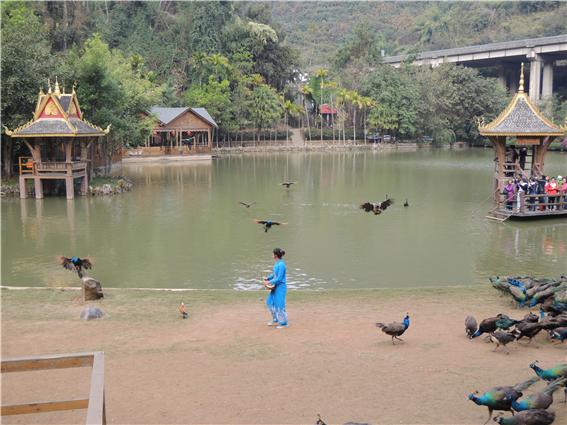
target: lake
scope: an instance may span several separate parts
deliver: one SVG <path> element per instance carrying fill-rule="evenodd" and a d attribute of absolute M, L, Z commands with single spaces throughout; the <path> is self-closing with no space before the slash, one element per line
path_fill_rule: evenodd
<path fill-rule="evenodd" d="M 272 266 L 272 248 L 285 248 L 289 287 L 302 289 L 422 287 L 485 284 L 489 275 L 525 274 L 556 276 L 567 271 L 567 220 L 563 218 L 523 222 L 494 223 L 483 218 L 491 208 L 493 150 L 420 150 L 413 152 L 357 152 L 261 153 L 224 156 L 207 163 L 123 165 L 118 173 L 133 179 L 134 189 L 126 194 L 104 197 L 77 197 L 73 202 L 60 198 L 2 200 L 2 284 L 18 286 L 77 286 L 78 277 L 55 263 L 55 256 L 93 256 L 96 266 L 87 274 L 102 281 L 103 287 L 257 289 Z M 357 207 L 364 201 L 382 201 L 388 193 L 397 203 L 377 217 Z M 545 165 L 547 174 L 567 174 L 567 155 L 550 152 Z M 255 218 L 288 222 L 265 233 Z M 278 183 L 287 180 L 298 182 L 288 190 Z M 238 201 L 257 202 L 247 210 Z M 402 207 L 407 198 L 411 207 Z"/>

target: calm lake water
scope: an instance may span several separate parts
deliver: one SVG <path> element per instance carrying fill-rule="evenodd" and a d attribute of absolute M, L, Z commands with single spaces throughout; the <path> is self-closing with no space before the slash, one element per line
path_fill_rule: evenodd
<path fill-rule="evenodd" d="M 379 288 L 485 284 L 489 275 L 525 273 L 550 276 L 567 273 L 567 219 L 555 219 L 527 222 L 491 223 L 483 217 L 491 206 L 489 199 L 492 185 L 493 151 L 482 150 L 381 153 L 286 153 L 225 156 L 210 163 L 126 165 L 119 172 L 135 181 L 133 192 L 113 197 L 80 197 L 71 202 L 58 197 L 39 200 L 2 199 L 2 284 L 22 286 L 76 286 L 77 276 L 55 264 L 56 255 L 94 256 L 95 268 L 89 273 L 107 287 L 229 288 L 245 290 L 260 288 L 261 279 L 272 267 L 271 249 L 281 247 L 287 251 L 288 283 L 293 288 Z M 379 217 L 362 212 L 357 206 L 366 200 L 380 201 L 388 194 L 398 202 Z M 567 155 L 549 153 L 545 170 L 550 174 L 567 174 Z M 290 224 L 273 228 L 266 234 L 253 218 L 280 220 Z M 286 179 L 299 182 L 288 190 L 278 184 Z M 257 201 L 249 210 L 239 205 L 238 201 Z M 411 206 L 403 208 L 406 197 Z"/>

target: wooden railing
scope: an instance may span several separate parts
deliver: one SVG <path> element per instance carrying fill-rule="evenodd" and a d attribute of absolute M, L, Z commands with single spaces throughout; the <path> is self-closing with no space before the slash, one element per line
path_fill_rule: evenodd
<path fill-rule="evenodd" d="M 19 157 L 18 160 L 19 173 L 20 175 L 25 174 L 33 174 L 33 158 L 31 157 Z"/>
<path fill-rule="evenodd" d="M 78 367 L 92 367 L 89 398 L 85 398 L 57 401 L 46 401 L 3 406 L 0 407 L 2 416 L 82 409 L 87 409 L 86 423 L 90 425 L 101 425 L 106 424 L 105 399 L 104 392 L 104 352 L 93 352 L 91 353 L 80 353 L 1 359 L 1 373 L 45 370 Z"/>
<path fill-rule="evenodd" d="M 545 194 L 537 194 L 533 195 L 524 193 L 520 193 L 519 196 L 515 194 L 513 199 L 509 204 L 507 201 L 506 195 L 501 194 L 501 195 L 497 203 L 497 208 L 503 210 L 535 214 L 545 214 L 551 210 L 558 211 L 567 211 L 567 195 L 559 194 L 552 196 Z M 549 202 L 551 197 L 554 202 Z"/>

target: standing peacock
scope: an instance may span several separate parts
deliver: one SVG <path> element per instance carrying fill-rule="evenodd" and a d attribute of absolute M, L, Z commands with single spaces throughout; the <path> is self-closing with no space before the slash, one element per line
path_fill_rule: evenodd
<path fill-rule="evenodd" d="M 482 406 L 486 406 L 489 411 L 489 416 L 485 424 L 488 423 L 492 416 L 494 410 L 512 411 L 512 401 L 516 400 L 523 395 L 521 391 L 525 390 L 539 380 L 538 376 L 529 379 L 514 386 L 505 386 L 495 387 L 487 391 L 483 394 L 479 396 L 477 391 L 474 393 L 469 394 L 468 398 L 476 404 Z"/>
<path fill-rule="evenodd" d="M 409 313 L 406 313 L 402 323 L 396 322 L 391 323 L 387 324 L 380 323 L 376 323 L 377 327 L 382 329 L 382 333 L 383 332 L 392 337 L 392 344 L 395 345 L 394 338 L 398 340 L 403 341 L 399 336 L 400 336 L 406 331 L 410 324 L 410 320 Z"/>
<path fill-rule="evenodd" d="M 554 366 L 548 369 L 543 369 L 538 366 L 538 362 L 537 359 L 534 363 L 530 364 L 530 368 L 532 368 L 538 377 L 546 381 L 552 381 L 556 379 L 563 378 L 567 378 L 567 363 L 561 363 Z"/>
<path fill-rule="evenodd" d="M 476 332 L 478 328 L 478 325 L 476 319 L 472 316 L 470 315 L 466 317 L 465 322 L 465 328 L 467 336 L 471 339 Z"/>
<path fill-rule="evenodd" d="M 516 400 L 512 401 L 512 408 L 518 412 L 526 410 L 539 409 L 547 409 L 553 402 L 553 393 L 559 388 L 565 385 L 567 379 L 564 378 L 553 381 L 549 384 L 540 392 L 528 396 L 518 401 Z"/>

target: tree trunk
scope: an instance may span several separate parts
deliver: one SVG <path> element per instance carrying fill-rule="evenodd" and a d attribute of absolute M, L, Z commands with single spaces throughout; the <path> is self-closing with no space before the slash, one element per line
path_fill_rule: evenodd
<path fill-rule="evenodd" d="M 2 151 L 3 166 L 2 173 L 4 177 L 9 178 L 13 176 L 13 139 L 9 137 L 5 137 L 2 141 L 3 153 Z"/>
<path fill-rule="evenodd" d="M 63 43 L 62 48 L 63 52 L 66 52 L 67 48 L 67 42 L 68 22 L 68 14 L 67 1 L 63 1 L 63 24 L 62 22 L 63 30 Z"/>
<path fill-rule="evenodd" d="M 353 110 L 353 143 L 355 143 L 356 139 L 356 107 L 354 107 Z"/>

